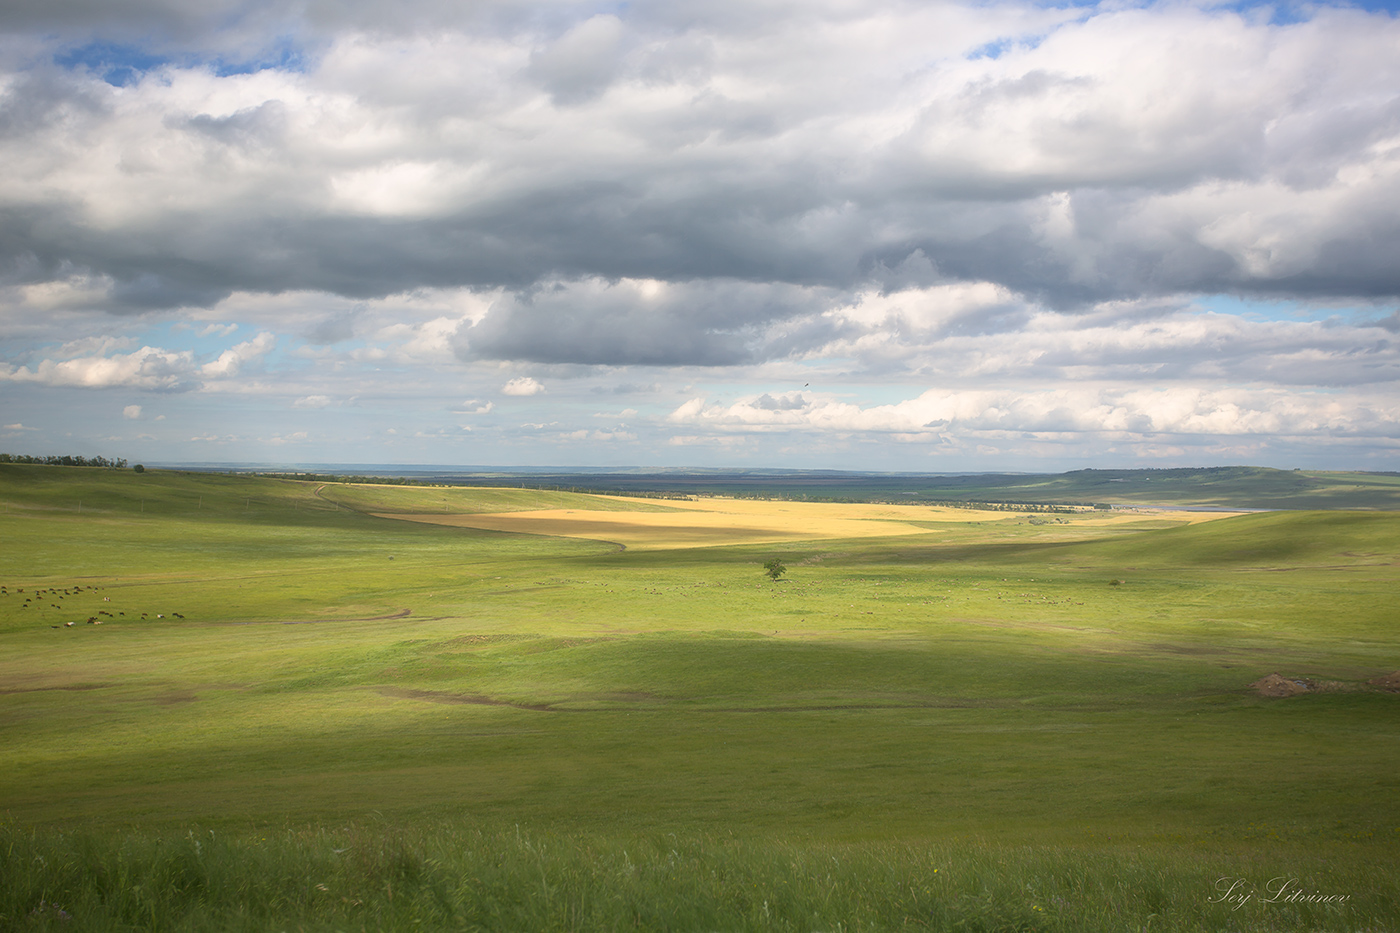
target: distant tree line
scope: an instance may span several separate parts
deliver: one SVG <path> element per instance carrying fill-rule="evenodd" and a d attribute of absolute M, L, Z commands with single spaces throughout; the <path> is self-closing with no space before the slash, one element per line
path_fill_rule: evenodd
<path fill-rule="evenodd" d="M 936 501 L 931 500 L 918 503 L 928 505 L 986 511 L 1000 511 L 1030 513 L 1047 513 L 1070 514 L 1077 512 L 1079 508 L 1091 506 L 1096 509 L 1108 509 L 1112 507 L 1106 504 L 1046 504 L 1024 503 L 956 501 Z"/>
<path fill-rule="evenodd" d="M 249 473 L 237 472 L 231 475 L 249 475 L 261 477 L 305 481 L 347 484 L 364 484 L 422 486 L 439 485 L 425 481 L 401 477 L 378 477 L 374 476 L 322 474 L 307 472 L 259 472 Z"/>
<path fill-rule="evenodd" d="M 576 491 L 607 495 L 631 495 L 658 498 L 710 498 L 720 496 L 729 498 L 768 501 L 784 501 L 841 504 L 864 504 L 909 505 L 956 508 L 972 510 L 1035 513 L 1073 514 L 1084 508 L 1107 510 L 1112 508 L 1110 504 L 1081 502 L 1047 504 L 965 500 L 940 500 L 917 498 L 889 498 L 874 496 L 826 496 L 807 494 L 792 495 L 788 494 L 738 491 L 730 492 L 696 492 L 689 496 L 683 494 L 628 492 L 609 490 L 580 490 Z"/>
<path fill-rule="evenodd" d="M 439 484 L 457 487 L 495 487 L 528 489 L 538 491 L 566 492 L 585 495 L 602 495 L 606 496 L 687 501 L 696 498 L 717 495 L 712 493 L 690 493 L 684 492 L 602 487 L 594 487 L 523 481 L 516 477 L 498 479 L 449 482 Z"/>
<path fill-rule="evenodd" d="M 0 453 L 0 463 L 94 467 L 113 469 L 123 469 L 129 464 L 124 458 L 111 459 L 101 456 L 89 457 L 67 455 L 61 456 L 52 455 L 41 457 Z"/>
<path fill-rule="evenodd" d="M 359 475 L 322 474 L 311 472 L 257 472 L 247 473 L 240 471 L 232 474 L 304 481 L 346 484 L 363 484 L 467 488 L 487 485 L 506 486 L 507 482 L 443 482 L 439 480 Z M 678 500 L 690 500 L 692 496 L 684 493 L 638 490 L 624 490 L 553 484 L 533 484 L 512 479 L 508 487 L 544 491 L 565 492 L 588 495 L 601 495 L 653 499 Z"/>
<path fill-rule="evenodd" d="M 697 497 L 687 493 L 628 489 L 617 489 L 539 484 L 535 485 L 521 484 L 521 488 L 526 488 L 541 491 L 567 492 L 585 495 L 596 495 L 650 499 L 673 500 L 688 501 Z"/>

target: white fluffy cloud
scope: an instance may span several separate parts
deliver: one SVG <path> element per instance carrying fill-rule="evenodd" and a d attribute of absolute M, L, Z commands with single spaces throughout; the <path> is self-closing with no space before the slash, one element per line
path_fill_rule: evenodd
<path fill-rule="evenodd" d="M 532 377 L 518 377 L 510 380 L 501 387 L 501 393 L 508 396 L 524 397 L 537 395 L 542 393 L 546 390 L 542 383 Z"/>
<path fill-rule="evenodd" d="M 116 353 L 81 356 L 63 360 L 43 359 L 31 367 L 0 364 L 0 380 L 18 383 L 35 383 L 48 386 L 99 389 L 121 387 L 165 391 L 183 391 L 198 387 L 202 380 L 219 380 L 236 376 L 242 367 L 258 360 L 272 349 L 276 339 L 270 333 L 263 333 L 220 354 L 218 358 L 200 365 L 191 350 L 174 351 L 148 346 L 127 354 Z M 127 417 L 139 416 L 140 406 L 130 406 Z M 129 414 L 132 407 L 136 409 L 137 416 Z"/>
<path fill-rule="evenodd" d="M 1400 403 L 1393 398 L 1356 393 L 1312 397 L 1276 390 L 1244 389 L 1131 389 L 1097 386 L 1026 392 L 1009 391 L 925 392 L 916 398 L 893 404 L 867 407 L 798 393 L 775 397 L 767 393 L 725 406 L 707 404 L 703 398 L 691 399 L 673 411 L 668 420 L 679 425 L 702 425 L 730 432 L 878 433 L 892 436 L 897 440 L 927 441 L 963 436 L 1116 434 L 1149 437 L 1160 435 L 1257 435 L 1297 437 L 1347 435 L 1388 438 L 1400 433 Z"/>
<path fill-rule="evenodd" d="M 220 354 L 218 358 L 200 367 L 200 374 L 209 378 L 225 378 L 236 375 L 246 366 L 260 359 L 273 349 L 275 342 L 274 334 L 263 332 L 252 340 L 240 343 Z"/>
<path fill-rule="evenodd" d="M 159 390 L 179 390 L 187 388 L 196 370 L 193 355 L 187 351 L 174 352 L 147 346 L 131 353 L 79 358 L 59 361 L 44 359 L 32 368 L 6 366 L 0 369 L 0 379 L 18 383 L 31 382 L 51 386 L 77 387 L 97 389 L 123 387 Z"/>

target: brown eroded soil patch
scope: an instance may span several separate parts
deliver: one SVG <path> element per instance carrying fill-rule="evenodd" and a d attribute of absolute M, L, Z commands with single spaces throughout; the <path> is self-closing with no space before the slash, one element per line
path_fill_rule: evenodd
<path fill-rule="evenodd" d="M 1248 685 L 1261 696 L 1279 698 L 1293 696 L 1313 691 L 1309 681 L 1301 679 L 1287 679 L 1276 673 L 1272 673 Z"/>
<path fill-rule="evenodd" d="M 0 695 L 5 695 L 52 691 L 62 691 L 75 692 L 107 689 L 118 685 L 114 683 L 84 683 L 80 684 L 67 684 L 32 686 L 0 686 Z"/>
<path fill-rule="evenodd" d="M 1307 678 L 1286 678 L 1274 672 L 1248 685 L 1262 696 L 1274 698 L 1285 698 L 1310 693 L 1329 693 L 1358 691 L 1364 688 L 1359 685 L 1340 681 L 1318 680 Z"/>
<path fill-rule="evenodd" d="M 484 696 L 459 694 L 441 691 L 409 689 L 385 686 L 377 688 L 377 692 L 383 696 L 399 699 L 409 699 L 448 704 L 496 706 L 536 711 L 549 711 L 553 708 L 547 704 L 515 703 Z"/>
<path fill-rule="evenodd" d="M 1396 671 L 1368 681 L 1369 684 L 1387 692 L 1400 693 L 1400 671 Z"/>

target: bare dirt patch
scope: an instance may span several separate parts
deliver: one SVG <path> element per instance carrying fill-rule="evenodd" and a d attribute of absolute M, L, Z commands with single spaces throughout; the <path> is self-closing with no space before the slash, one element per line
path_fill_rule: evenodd
<path fill-rule="evenodd" d="M 280 620 L 270 619 L 208 623 L 214 625 L 249 625 L 272 624 L 292 625 L 311 624 L 344 623 L 403 619 L 411 615 L 413 611 L 410 607 L 395 613 L 366 617 L 329 618 L 296 620 Z"/>
<path fill-rule="evenodd" d="M 0 695 L 7 695 L 51 691 L 63 691 L 72 692 L 98 690 L 119 686 L 114 683 L 90 683 L 86 684 L 54 685 L 29 687 L 0 687 Z"/>
<path fill-rule="evenodd" d="M 397 699 L 409 699 L 449 704 L 493 706 L 506 707 L 534 711 L 553 711 L 553 706 L 546 704 L 537 704 L 515 703 L 484 696 L 457 694 L 441 691 L 418 690 L 393 687 L 380 687 L 376 689 L 381 695 Z"/>
<path fill-rule="evenodd" d="M 1318 680 L 1300 677 L 1286 678 L 1275 672 L 1248 685 L 1261 696 L 1273 698 L 1283 698 L 1312 693 L 1354 692 L 1365 688 L 1360 685 L 1332 680 Z"/>
<path fill-rule="evenodd" d="M 1400 693 L 1400 671 L 1396 671 L 1368 681 L 1367 683 L 1385 692 Z"/>
<path fill-rule="evenodd" d="M 1285 678 L 1275 672 L 1248 685 L 1261 696 L 1277 698 L 1288 697 L 1310 692 L 1314 689 L 1307 680 Z"/>

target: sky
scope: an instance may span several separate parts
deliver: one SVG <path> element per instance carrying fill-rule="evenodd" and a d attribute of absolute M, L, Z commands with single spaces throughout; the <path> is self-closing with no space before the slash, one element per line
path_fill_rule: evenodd
<path fill-rule="evenodd" d="M 1400 26 L 1395 3 L 1047 3 L 874 0 L 9 0 L 0 7 L 0 452 L 120 456 L 130 461 L 819 468 L 937 472 L 1252 464 L 1288 468 L 1400 470 Z"/>

